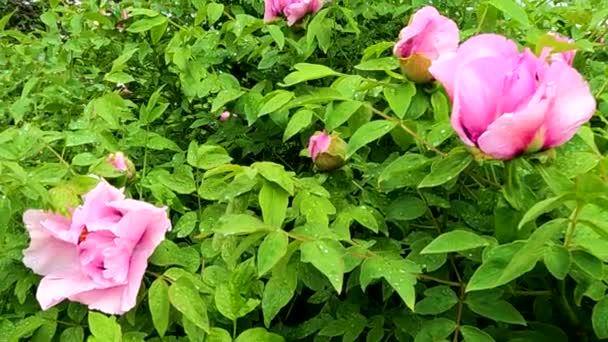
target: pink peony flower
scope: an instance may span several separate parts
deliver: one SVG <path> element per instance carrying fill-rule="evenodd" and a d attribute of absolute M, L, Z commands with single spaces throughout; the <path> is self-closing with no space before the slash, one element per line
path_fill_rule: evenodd
<path fill-rule="evenodd" d="M 119 171 L 120 172 L 126 172 L 128 171 L 128 167 L 127 163 L 126 158 L 122 152 L 116 152 L 118 153 L 113 153 L 108 156 L 107 162 L 111 164 L 115 170 Z"/>
<path fill-rule="evenodd" d="M 224 111 L 224 112 L 220 114 L 219 119 L 219 120 L 223 122 L 228 120 L 230 118 L 231 114 L 230 112 L 226 111 Z"/>
<path fill-rule="evenodd" d="M 448 18 L 443 16 L 432 6 L 426 6 L 414 13 L 408 25 L 402 29 L 399 35 L 399 40 L 394 47 L 394 55 L 400 58 L 401 65 L 403 73 L 413 81 L 422 83 L 432 80 L 432 76 L 429 72 L 428 69 L 432 62 L 445 54 L 455 52 L 458 46 L 459 40 L 459 31 L 455 22 Z"/>
<path fill-rule="evenodd" d="M 43 277 L 38 287 L 36 298 L 44 311 L 66 299 L 82 303 L 89 307 L 110 314 L 122 314 L 135 307 L 136 299 L 147 264 L 147 259 L 164 238 L 165 233 L 171 229 L 171 223 L 167 216 L 166 208 L 159 208 L 145 202 L 125 198 L 123 192 L 102 181 L 92 190 L 84 196 L 84 204 L 75 209 L 71 219 L 52 213 L 39 210 L 27 210 L 22 217 L 31 239 L 30 245 L 24 252 L 24 264 Z"/>
<path fill-rule="evenodd" d="M 579 127 L 590 119 L 594 112 L 596 103 L 588 85 L 579 73 L 568 64 L 558 60 L 550 62 L 535 56 L 528 50 L 520 53 L 513 42 L 499 35 L 487 34 L 474 37 L 461 45 L 457 53 L 435 62 L 430 70 L 434 77 L 442 83 L 453 101 L 451 120 L 455 130 L 465 144 L 478 147 L 481 151 L 497 159 L 510 159 L 524 152 L 533 152 L 558 146 L 568 141 L 576 132 Z"/>
<path fill-rule="evenodd" d="M 281 15 L 286 17 L 290 27 L 294 24 L 308 13 L 315 13 L 320 10 L 323 4 L 323 0 L 265 0 L 265 5 L 264 22 L 271 22 L 275 20 Z"/>
<path fill-rule="evenodd" d="M 313 159 L 313 161 L 317 159 L 318 155 L 324 152 L 328 151 L 332 140 L 331 136 L 326 134 L 324 130 L 323 132 L 318 132 L 314 135 L 310 137 L 308 147 L 309 157 Z"/>

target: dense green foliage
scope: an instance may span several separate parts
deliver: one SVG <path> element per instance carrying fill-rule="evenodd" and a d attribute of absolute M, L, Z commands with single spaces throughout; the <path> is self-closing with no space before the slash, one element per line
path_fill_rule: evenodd
<path fill-rule="evenodd" d="M 76 6 L 58 0 L 24 5 L 11 0 L 0 0 L 0 241 L 0 341 L 161 341 L 418 341 L 591 341 L 608 337 L 608 163 L 608 97 L 607 0 L 541 1 L 482 0 L 435 0 L 432 4 L 459 24 L 462 39 L 480 32 L 499 32 L 536 51 L 545 33 L 552 30 L 575 39 L 579 49 L 574 65 L 589 82 L 598 102 L 598 113 L 569 143 L 556 149 L 503 162 L 487 160 L 465 148 L 449 126 L 450 103 L 439 85 L 413 85 L 402 76 L 390 48 L 413 11 L 428 2 L 419 0 L 343 0 L 326 3 L 322 10 L 290 28 L 282 20 L 265 25 L 261 0 L 130 0 L 117 3 L 87 0 Z M 45 208 L 66 213 L 93 184 L 88 174 L 98 174 L 125 188 L 128 196 L 168 207 L 174 228 L 151 258 L 135 310 L 117 318 L 89 311 L 82 304 L 65 302 L 43 313 L 34 295 L 39 278 L 22 264 L 22 251 L 29 243 L 21 220 L 25 208 Z M 305 150 L 310 135 L 322 129 L 339 133 L 347 143 L 348 164 L 332 173 L 317 172 Z M 109 152 L 123 151 L 135 165 L 137 175 L 128 179 L 112 170 L 105 161 Z M 226 122 L 217 119 L 225 109 L 234 115 Z"/>

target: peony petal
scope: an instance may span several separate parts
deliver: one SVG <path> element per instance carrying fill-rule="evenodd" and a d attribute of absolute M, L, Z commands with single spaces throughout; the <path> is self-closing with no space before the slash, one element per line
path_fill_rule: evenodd
<path fill-rule="evenodd" d="M 430 22 L 423 34 L 418 37 L 419 41 L 416 48 L 412 53 L 419 53 L 424 55 L 431 60 L 435 60 L 445 53 L 454 52 L 457 50 L 459 41 L 459 30 L 455 22 L 448 18 L 440 15 L 437 12 L 437 15 L 431 18 Z"/>
<path fill-rule="evenodd" d="M 63 233 L 68 231 L 69 227 L 69 222 L 62 216 L 38 210 L 28 210 L 23 214 L 23 219 L 31 239 L 29 247 L 23 251 L 23 263 L 37 274 L 58 277 L 71 275 L 80 272 L 79 256 L 75 245 L 57 237 L 58 233 Z M 48 229 L 50 225 L 55 231 Z"/>
<path fill-rule="evenodd" d="M 541 131 L 549 104 L 547 100 L 543 100 L 539 101 L 533 100 L 527 107 L 520 111 L 515 113 L 507 113 L 502 115 L 498 119 L 488 126 L 487 131 L 480 136 L 477 143 L 481 151 L 497 159 L 510 159 L 524 152 L 533 140 L 536 134 Z"/>
<path fill-rule="evenodd" d="M 107 314 L 121 315 L 125 313 L 135 306 L 135 300 L 130 306 L 123 303 L 123 294 L 127 285 L 123 285 L 102 289 L 91 289 L 90 291 L 80 292 L 69 297 L 70 300 L 79 302 L 87 305 L 89 309 L 98 310 Z"/>
<path fill-rule="evenodd" d="M 308 149 L 309 157 L 315 160 L 319 154 L 325 152 L 329 147 L 331 143 L 331 136 L 327 135 L 323 130 L 323 132 L 319 132 L 310 137 Z"/>
<path fill-rule="evenodd" d="M 480 34 L 469 39 L 459 46 L 457 53 L 449 53 L 441 55 L 438 60 L 434 61 L 429 70 L 435 79 L 441 82 L 448 94 L 453 99 L 455 78 L 459 73 L 459 69 L 471 61 L 481 58 L 502 56 L 505 57 L 514 57 L 518 55 L 517 45 L 512 41 L 502 36 L 495 34 Z"/>
<path fill-rule="evenodd" d="M 73 276 L 68 278 L 60 278 L 44 277 L 41 281 L 38 287 L 36 297 L 43 310 L 46 310 L 67 298 L 72 298 L 81 292 L 88 291 L 95 288 L 95 284 L 84 276 Z"/>
<path fill-rule="evenodd" d="M 309 9 L 309 4 L 304 1 L 301 2 L 293 3 L 289 5 L 284 8 L 283 12 L 287 19 L 288 26 L 291 26 L 306 15 Z"/>
<path fill-rule="evenodd" d="M 277 17 L 279 10 L 277 7 L 276 3 L 281 0 L 267 0 L 265 1 L 264 22 L 270 22 L 274 21 Z"/>
<path fill-rule="evenodd" d="M 84 203 L 74 211 L 72 221 L 72 230 L 77 231 L 79 235 L 80 232 L 86 225 L 97 221 L 101 221 L 109 223 L 114 222 L 120 219 L 120 213 L 113 208 L 106 205 L 110 202 L 122 200 L 125 198 L 123 191 L 112 186 L 105 181 L 100 181 L 98 185 L 84 196 Z"/>
<path fill-rule="evenodd" d="M 453 127 L 466 144 L 472 145 L 476 140 L 499 115 L 498 111 L 503 89 L 505 76 L 510 69 L 508 61 L 505 57 L 487 57 L 475 60 L 460 69 L 455 81 L 454 103 L 451 118 Z"/>
<path fill-rule="evenodd" d="M 580 126 L 589 121 L 595 112 L 596 102 L 587 83 L 580 74 L 576 70 L 565 63 L 559 62 L 554 62 L 549 67 L 542 82 L 547 85 L 547 87 L 550 91 L 547 96 L 551 100 L 553 100 L 547 116 L 545 125 L 546 131 L 544 148 L 549 148 L 561 145 L 572 138 Z"/>

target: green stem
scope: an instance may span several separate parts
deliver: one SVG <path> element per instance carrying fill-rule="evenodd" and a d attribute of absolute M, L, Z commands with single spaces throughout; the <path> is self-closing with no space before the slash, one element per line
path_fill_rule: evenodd
<path fill-rule="evenodd" d="M 569 245 L 573 235 L 574 235 L 575 230 L 579 214 L 583 206 L 577 205 L 572 215 L 571 224 L 567 232 L 565 237 L 563 246 L 567 248 Z"/>
<path fill-rule="evenodd" d="M 443 157 L 447 157 L 447 154 L 439 150 L 433 145 L 417 133 L 402 123 L 401 120 L 391 117 L 383 112 L 377 109 L 370 105 L 366 106 L 374 113 L 382 117 L 387 120 L 395 123 L 403 130 L 408 134 L 431 150 Z"/>

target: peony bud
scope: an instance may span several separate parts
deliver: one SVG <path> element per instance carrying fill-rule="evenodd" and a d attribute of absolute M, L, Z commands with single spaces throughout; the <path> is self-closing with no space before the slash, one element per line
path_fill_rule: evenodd
<path fill-rule="evenodd" d="M 220 121 L 224 122 L 228 120 L 231 116 L 231 113 L 227 111 L 224 111 L 224 112 L 220 114 L 219 119 Z"/>
<path fill-rule="evenodd" d="M 322 171 L 331 171 L 340 168 L 345 164 L 346 156 L 346 143 L 335 134 L 328 135 L 324 131 L 320 132 L 316 132 L 313 136 L 310 137 L 308 149 L 309 155 L 313 160 L 318 169 Z"/>
<path fill-rule="evenodd" d="M 112 153 L 108 156 L 107 161 L 113 168 L 114 170 L 122 173 L 126 173 L 129 178 L 134 174 L 134 167 L 130 160 L 121 152 Z"/>
<path fill-rule="evenodd" d="M 455 52 L 458 46 L 459 38 L 459 33 L 457 25 L 450 19 L 439 14 L 439 13 L 433 6 L 427 6 L 417 11 L 412 17 L 408 25 L 402 29 L 399 35 L 399 39 L 394 48 L 394 55 L 400 59 L 401 68 L 403 73 L 414 82 L 421 83 L 429 82 L 433 77 L 428 70 L 432 62 L 438 59 L 443 55 Z"/>

